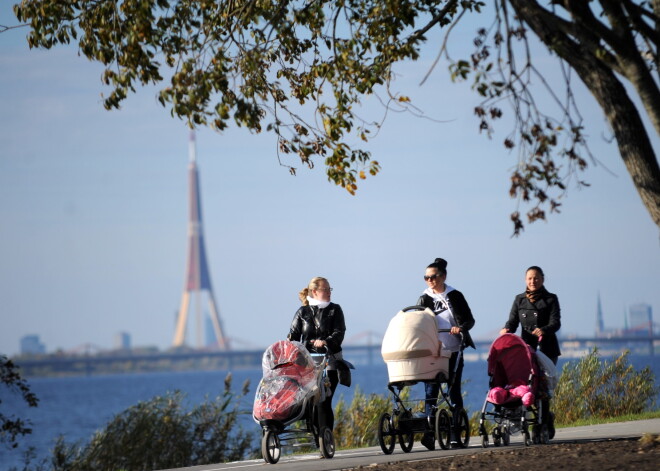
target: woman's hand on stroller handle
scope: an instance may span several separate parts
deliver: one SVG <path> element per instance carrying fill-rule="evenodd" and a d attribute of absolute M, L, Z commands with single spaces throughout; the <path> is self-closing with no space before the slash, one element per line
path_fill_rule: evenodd
<path fill-rule="evenodd" d="M 311 341 L 310 342 L 314 348 L 318 349 L 319 348 L 325 348 L 327 351 L 327 342 L 324 340 L 319 339 L 315 339 Z"/>
<path fill-rule="evenodd" d="M 449 329 L 438 329 L 437 332 L 440 333 L 450 333 L 454 335 L 463 335 L 462 331 L 460 327 L 454 326 Z"/>

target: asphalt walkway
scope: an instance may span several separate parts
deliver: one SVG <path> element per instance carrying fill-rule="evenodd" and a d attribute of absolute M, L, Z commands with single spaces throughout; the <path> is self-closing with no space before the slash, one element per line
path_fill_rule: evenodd
<path fill-rule="evenodd" d="M 312 470 L 316 471 L 345 470 L 373 464 L 390 463 L 400 461 L 414 461 L 434 458 L 455 456 L 482 452 L 493 448 L 492 444 L 488 449 L 482 448 L 480 437 L 472 436 L 469 447 L 465 449 L 457 449 L 428 451 L 417 440 L 411 453 L 403 453 L 397 444 L 394 453 L 386 456 L 379 447 L 372 447 L 337 451 L 333 459 L 320 459 L 318 453 L 299 455 L 283 455 L 276 465 L 266 464 L 263 459 L 234 462 L 185 468 L 178 468 L 177 471 L 200 471 L 245 470 L 267 467 L 277 470 L 307 471 Z M 550 443 L 567 442 L 578 442 L 611 439 L 616 438 L 629 438 L 640 437 L 646 433 L 660 434 L 660 418 L 640 421 L 623 422 L 557 429 L 555 439 Z M 511 437 L 510 447 L 524 446 L 521 433 Z"/>

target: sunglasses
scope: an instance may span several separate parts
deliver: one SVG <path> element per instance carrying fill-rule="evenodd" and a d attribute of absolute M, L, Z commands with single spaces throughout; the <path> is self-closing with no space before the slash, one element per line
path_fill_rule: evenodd
<path fill-rule="evenodd" d="M 333 290 L 333 288 L 317 288 L 316 291 L 323 291 L 332 292 Z"/>
<path fill-rule="evenodd" d="M 429 281 L 436 278 L 440 277 L 440 274 L 435 274 L 428 276 L 424 276 L 424 280 L 427 281 Z"/>

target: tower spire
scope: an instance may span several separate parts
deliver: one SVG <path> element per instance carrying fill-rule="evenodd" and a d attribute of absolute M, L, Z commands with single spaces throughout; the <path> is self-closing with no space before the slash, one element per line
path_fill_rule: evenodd
<path fill-rule="evenodd" d="M 197 343 L 197 347 L 203 347 L 202 338 L 203 322 L 201 297 L 204 292 L 208 299 L 211 319 L 217 345 L 220 350 L 229 350 L 229 344 L 226 338 L 213 293 L 210 274 L 208 266 L 204 241 L 199 184 L 199 177 L 196 160 L 196 145 L 195 132 L 191 131 L 189 139 L 189 162 L 188 166 L 189 196 L 188 249 L 186 267 L 186 275 L 180 308 L 178 312 L 173 345 L 175 347 L 183 346 L 185 342 L 189 310 L 191 302 L 191 295 L 195 296 Z"/>
<path fill-rule="evenodd" d="M 604 324 L 601 301 L 600 293 L 598 290 L 597 298 L 597 302 L 596 325 L 596 336 L 598 337 L 602 335 L 604 331 Z"/>

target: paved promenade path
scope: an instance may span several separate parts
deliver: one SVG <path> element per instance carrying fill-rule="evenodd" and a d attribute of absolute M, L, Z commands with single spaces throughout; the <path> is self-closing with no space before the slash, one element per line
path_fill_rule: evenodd
<path fill-rule="evenodd" d="M 179 469 L 176 471 L 209 471 L 232 470 L 248 471 L 261 469 L 304 471 L 315 470 L 345 470 L 377 464 L 383 464 L 408 461 L 420 461 L 436 458 L 481 453 L 494 450 L 514 449 L 524 447 L 520 433 L 512 436 L 510 447 L 495 447 L 491 444 L 487 449 L 482 448 L 480 437 L 473 436 L 467 449 L 459 449 L 427 451 L 417 440 L 411 453 L 403 453 L 397 444 L 393 454 L 385 455 L 379 447 L 374 447 L 337 451 L 333 459 L 328 460 L 320 459 L 318 453 L 292 456 L 284 455 L 276 465 L 266 464 L 262 459 L 192 467 Z M 640 437 L 646 433 L 660 434 L 660 419 L 647 420 L 557 429 L 555 438 L 550 444 L 571 443 L 580 443 L 611 439 Z M 545 445 L 530 445 L 534 447 L 542 447 Z"/>

